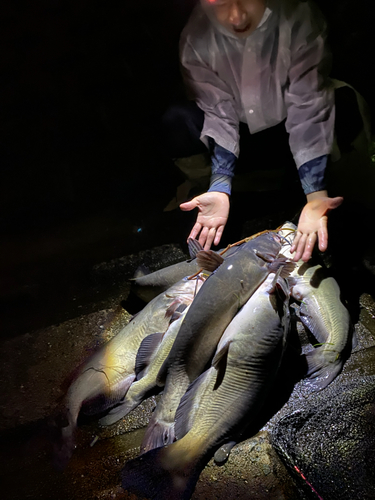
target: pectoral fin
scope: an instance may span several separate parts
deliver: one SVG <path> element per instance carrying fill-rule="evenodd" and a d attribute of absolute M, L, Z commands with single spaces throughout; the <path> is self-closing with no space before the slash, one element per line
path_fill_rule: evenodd
<path fill-rule="evenodd" d="M 163 333 L 159 332 L 147 336 L 141 343 L 137 353 L 135 365 L 135 370 L 137 381 L 141 379 L 144 371 L 150 363 L 152 357 L 157 350 L 161 343 L 163 338 Z"/>
<path fill-rule="evenodd" d="M 296 263 L 289 261 L 285 261 L 282 257 L 284 256 L 280 256 L 272 262 L 269 266 L 269 270 L 276 273 L 281 267 L 280 277 L 285 279 L 289 277 L 290 275 L 294 270 L 296 266 Z"/>
<path fill-rule="evenodd" d="M 199 267 L 205 270 L 212 272 L 216 270 L 224 261 L 223 257 L 217 253 L 211 250 L 204 251 L 203 250 L 197 253 L 197 262 Z"/>
<path fill-rule="evenodd" d="M 229 347 L 231 340 L 230 340 L 224 344 L 221 349 L 217 352 L 216 353 L 212 361 L 212 366 L 213 366 L 217 369 L 219 369 L 219 367 L 224 359 L 225 357 L 225 360 L 228 353 Z"/>
<path fill-rule="evenodd" d="M 216 370 L 212 367 L 197 378 L 194 382 L 191 383 L 183 397 L 182 397 L 175 416 L 175 433 L 177 438 L 180 439 L 186 434 L 187 434 L 194 424 L 197 412 L 199 412 L 201 396 L 209 385 L 214 385 L 216 378 Z"/>
<path fill-rule="evenodd" d="M 299 314 L 299 317 L 304 326 L 308 329 L 310 333 L 314 336 L 318 343 L 323 344 L 327 342 L 329 337 L 329 332 L 323 328 L 319 328 L 315 318 L 309 313 L 308 307 L 305 303 L 301 303 Z"/>

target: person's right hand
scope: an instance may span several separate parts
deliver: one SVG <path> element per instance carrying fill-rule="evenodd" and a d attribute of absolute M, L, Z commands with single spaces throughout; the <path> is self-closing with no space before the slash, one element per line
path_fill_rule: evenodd
<path fill-rule="evenodd" d="M 220 241 L 226 224 L 228 219 L 230 206 L 229 196 L 225 193 L 212 191 L 205 193 L 194 198 L 191 201 L 180 204 L 181 211 L 189 211 L 198 208 L 198 213 L 197 220 L 188 238 L 196 239 L 199 234 L 199 242 L 206 250 L 210 249 L 212 243 L 217 246 Z"/>

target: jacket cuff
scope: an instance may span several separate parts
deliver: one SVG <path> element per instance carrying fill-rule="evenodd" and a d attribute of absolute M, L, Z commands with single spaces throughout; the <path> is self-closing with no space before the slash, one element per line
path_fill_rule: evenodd
<path fill-rule="evenodd" d="M 328 155 L 322 155 L 307 162 L 301 165 L 298 170 L 299 175 L 301 183 L 303 190 L 306 195 L 310 194 L 310 193 L 326 189 L 325 172 L 327 164 Z"/>
<path fill-rule="evenodd" d="M 231 185 L 236 163 L 236 156 L 231 152 L 216 143 L 213 138 L 209 137 L 208 140 L 211 153 L 211 163 L 212 161 L 211 169 L 212 173 L 210 183 L 209 191 L 217 191 L 226 193 L 230 196 L 231 192 Z"/>
<path fill-rule="evenodd" d="M 214 191 L 226 193 L 226 194 L 231 195 L 231 191 L 232 177 L 222 174 L 215 174 L 211 176 L 210 182 L 210 186 L 208 190 L 208 192 L 210 192 Z"/>

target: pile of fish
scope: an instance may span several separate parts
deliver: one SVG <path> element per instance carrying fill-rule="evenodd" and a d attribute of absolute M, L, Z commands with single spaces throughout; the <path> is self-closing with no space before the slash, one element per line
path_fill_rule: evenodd
<path fill-rule="evenodd" d="M 218 253 L 201 249 L 197 241 L 191 241 L 189 247 L 192 259 L 134 280 L 133 289 L 149 301 L 131 322 L 82 366 L 67 393 L 64 409 L 66 425 L 62 427 L 57 453 L 62 464 L 68 460 L 74 448 L 74 438 L 79 413 L 108 413 L 99 420 L 102 425 L 110 425 L 126 415 L 151 394 L 162 393 L 145 433 L 141 448 L 141 456 L 126 463 L 122 471 L 122 485 L 124 489 L 141 497 L 160 499 L 190 499 L 200 473 L 210 457 L 216 452 L 225 455 L 258 416 L 275 382 L 292 327 L 290 307 L 292 301 L 298 302 L 300 319 L 316 340 L 317 345 L 304 355 L 306 370 L 305 375 L 313 391 L 322 390 L 339 374 L 351 350 L 353 332 L 348 311 L 341 301 L 339 286 L 323 266 L 314 261 L 293 263 L 290 251 L 296 226 L 288 221 L 277 231 L 266 231 Z"/>
<path fill-rule="evenodd" d="M 108 425 L 115 422 L 128 413 L 128 400 L 124 400 L 131 386 L 130 396 L 137 397 L 132 386 L 137 384 L 136 380 L 143 376 L 146 382 L 155 370 L 161 354 L 166 350 L 169 339 L 176 335 L 176 328 L 179 324 L 179 318 L 190 304 L 204 282 L 207 276 L 201 272 L 194 280 L 181 279 L 151 300 L 120 332 L 105 344 L 77 369 L 74 379 L 68 390 L 59 419 L 62 423 L 54 452 L 54 462 L 58 468 L 63 468 L 70 459 L 75 447 L 75 437 L 79 412 L 88 415 L 101 414 L 107 410 L 110 412 L 99 422 Z M 142 383 L 145 398 L 152 394 L 152 387 L 156 385 L 155 376 L 149 385 Z"/>

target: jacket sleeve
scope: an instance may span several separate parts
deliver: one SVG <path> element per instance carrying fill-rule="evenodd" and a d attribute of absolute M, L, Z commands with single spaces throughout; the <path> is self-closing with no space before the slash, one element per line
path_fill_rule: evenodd
<path fill-rule="evenodd" d="M 221 192 L 231 195 L 231 189 L 236 163 L 236 159 L 235 155 L 216 143 L 212 138 L 208 138 L 211 155 L 212 165 L 212 173 L 210 181 L 210 185 L 208 191 L 210 192 L 214 191 Z"/>
<path fill-rule="evenodd" d="M 325 23 L 320 13 L 312 10 L 308 2 L 303 2 L 298 9 L 291 30 L 291 63 L 288 76 L 288 83 L 285 93 L 285 102 L 287 109 L 286 128 L 289 134 L 290 147 L 298 169 L 312 160 L 330 154 L 332 147 L 334 135 L 334 92 L 328 77 L 330 69 L 330 57 L 325 46 Z"/>
<path fill-rule="evenodd" d="M 237 157 L 239 153 L 239 119 L 235 104 L 235 99 L 230 88 L 204 60 L 204 49 L 194 47 L 189 36 L 186 36 L 183 31 L 180 42 L 180 57 L 182 74 L 189 98 L 195 101 L 199 107 L 203 110 L 205 116 L 203 128 L 201 134 L 201 140 L 208 146 L 208 137 L 214 139 L 215 143 L 232 153 Z"/>
<path fill-rule="evenodd" d="M 325 170 L 326 170 L 328 155 L 322 155 L 301 165 L 298 171 L 301 183 L 303 190 L 306 195 L 310 194 L 313 192 L 324 190 L 327 188 L 325 176 Z"/>

